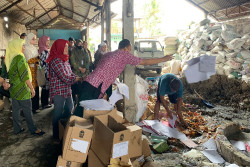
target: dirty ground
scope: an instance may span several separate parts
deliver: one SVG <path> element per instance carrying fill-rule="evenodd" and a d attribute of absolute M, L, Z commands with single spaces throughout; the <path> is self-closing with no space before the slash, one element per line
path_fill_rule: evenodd
<path fill-rule="evenodd" d="M 207 121 L 207 126 L 214 127 L 229 122 L 234 122 L 239 123 L 244 127 L 250 129 L 249 90 L 249 86 L 235 81 L 231 81 L 221 76 L 213 76 L 215 77 L 205 83 L 199 83 L 187 86 L 184 81 L 185 88 L 184 97 L 184 103 L 189 104 L 191 109 L 198 110 Z M 9 111 L 0 111 L 0 166 L 9 167 L 17 166 L 24 167 L 55 167 L 58 155 L 61 154 L 61 145 L 52 141 L 52 127 L 51 123 L 52 115 L 52 109 L 41 110 L 38 114 L 34 114 L 34 119 L 38 127 L 43 129 L 46 133 L 43 137 L 30 135 L 27 128 L 24 117 L 22 123 L 26 131 L 18 135 L 13 135 L 11 112 Z M 197 157 L 194 159 L 185 158 L 182 154 L 192 150 L 182 145 L 177 144 L 177 149 L 161 154 L 153 154 L 148 160 L 149 162 L 144 166 L 150 166 L 153 162 L 156 167 L 187 166 L 218 166 L 220 165 L 213 164 L 205 157 L 202 154 L 196 153 Z M 194 88 L 205 99 L 215 105 L 215 108 L 210 109 L 206 108 L 199 98 L 193 93 Z M 195 142 L 199 143 L 206 140 L 210 134 L 203 133 L 203 134 L 192 138 Z M 142 77 L 148 76 L 147 72 L 142 73 Z M 157 73 L 152 75 L 157 76 Z M 172 144 L 174 145 L 174 140 Z"/>

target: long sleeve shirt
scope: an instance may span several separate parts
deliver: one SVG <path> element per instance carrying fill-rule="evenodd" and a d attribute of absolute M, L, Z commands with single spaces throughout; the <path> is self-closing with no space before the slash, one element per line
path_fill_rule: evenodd
<path fill-rule="evenodd" d="M 50 77 L 49 81 L 50 83 L 50 96 L 52 100 L 54 96 L 59 95 L 60 95 L 66 98 L 70 97 L 72 95 L 71 86 L 74 82 L 76 78 L 76 76 L 72 71 L 70 65 L 68 61 L 64 62 L 60 59 L 58 58 L 56 58 L 52 60 L 49 65 Z"/>

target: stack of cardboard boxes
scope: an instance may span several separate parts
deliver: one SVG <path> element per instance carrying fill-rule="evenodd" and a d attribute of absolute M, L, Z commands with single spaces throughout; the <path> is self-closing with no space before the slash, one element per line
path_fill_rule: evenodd
<path fill-rule="evenodd" d="M 150 149 L 146 140 L 142 140 L 142 130 L 139 126 L 129 123 L 122 118 L 121 114 L 115 110 L 109 112 L 105 111 L 104 114 L 101 113 L 97 115 L 88 115 L 92 112 L 86 111 L 89 119 L 82 118 L 74 116 L 71 116 L 64 131 L 63 144 L 63 152 L 62 156 L 59 156 L 58 159 L 57 167 L 75 167 L 82 166 L 86 161 L 88 155 L 88 166 L 91 167 L 133 167 L 131 166 L 139 167 L 141 160 L 145 157 L 150 155 Z M 94 117 L 94 121 L 93 125 L 90 119 Z"/>

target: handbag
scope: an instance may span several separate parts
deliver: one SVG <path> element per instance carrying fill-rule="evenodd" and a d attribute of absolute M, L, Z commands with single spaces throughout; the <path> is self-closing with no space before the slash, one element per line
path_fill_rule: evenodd
<path fill-rule="evenodd" d="M 37 82 L 38 86 L 42 87 L 46 85 L 45 71 L 44 68 L 42 68 L 40 64 L 37 66 Z"/>

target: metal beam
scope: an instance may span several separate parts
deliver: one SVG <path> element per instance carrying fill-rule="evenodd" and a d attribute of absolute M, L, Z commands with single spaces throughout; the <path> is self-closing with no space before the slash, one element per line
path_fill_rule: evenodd
<path fill-rule="evenodd" d="M 185 0 L 190 3 L 196 7 L 200 9 L 207 14 L 210 13 L 208 11 L 201 7 L 191 0 Z"/>
<path fill-rule="evenodd" d="M 16 4 L 15 6 L 25 13 L 36 19 L 36 16 L 33 15 L 28 12 L 21 7 Z M 10 0 L 6 0 L 11 3 L 13 2 Z M 44 23 L 39 20 L 38 21 L 42 24 Z"/>
<path fill-rule="evenodd" d="M 88 21 L 91 20 L 87 18 L 87 17 L 80 14 L 69 9 L 65 7 L 61 6 L 60 5 L 61 8 L 67 10 L 71 12 L 84 18 L 88 20 Z"/>
<path fill-rule="evenodd" d="M 16 5 L 22 1 L 24 0 L 17 0 L 17 1 L 8 6 L 2 10 L 1 9 L 0 14 L 3 12 L 5 12 L 9 9 Z"/>
<path fill-rule="evenodd" d="M 47 26 L 52 23 L 59 18 L 60 15 L 57 16 L 51 20 L 47 22 L 41 26 L 37 27 L 34 28 L 38 29 L 41 29 Z"/>
<path fill-rule="evenodd" d="M 81 0 L 83 1 L 93 6 L 94 6 L 99 10 L 103 9 L 102 8 L 102 6 L 100 6 L 97 4 L 95 4 L 87 0 Z"/>
<path fill-rule="evenodd" d="M 34 22 L 38 19 L 39 19 L 47 14 L 52 11 L 56 8 L 58 7 L 56 6 L 52 8 L 38 17 L 37 18 L 32 20 L 24 25 L 26 26 L 26 27 L 33 23 Z M 43 24 L 43 23 L 42 22 L 42 24 Z"/>
<path fill-rule="evenodd" d="M 50 15 L 48 13 L 44 6 L 38 1 L 40 0 L 36 0 L 37 3 L 42 7 L 45 12 L 47 12 L 48 17 L 51 19 L 52 19 Z"/>

